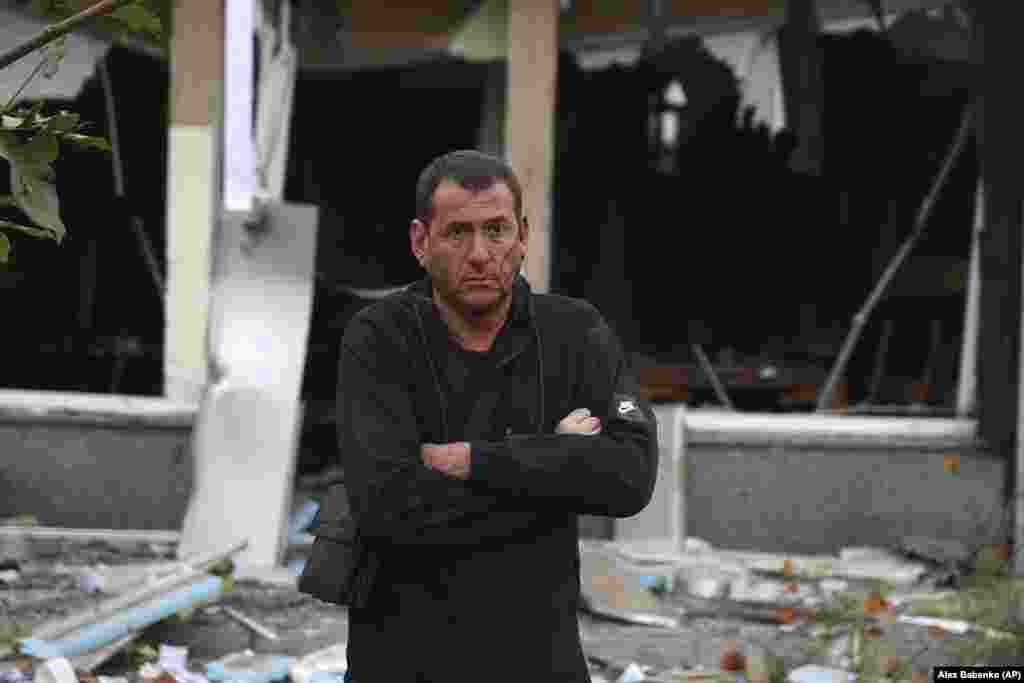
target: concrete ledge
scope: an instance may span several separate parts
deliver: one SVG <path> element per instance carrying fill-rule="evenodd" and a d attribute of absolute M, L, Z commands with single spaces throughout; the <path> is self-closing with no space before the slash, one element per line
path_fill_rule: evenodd
<path fill-rule="evenodd" d="M 831 555 L 848 546 L 892 546 L 908 535 L 953 540 L 971 545 L 993 541 L 1002 518 L 1002 491 L 1010 464 L 989 454 L 977 440 L 975 421 L 934 418 L 897 418 L 800 414 L 760 414 L 688 409 L 680 405 L 655 405 L 658 420 L 661 459 L 658 483 L 649 507 L 631 519 L 616 520 L 615 538 L 628 542 L 665 541 L 678 544 L 685 537 L 698 537 L 721 549 Z M 951 455 L 959 456 L 959 471 L 947 472 L 945 458 Z"/>
<path fill-rule="evenodd" d="M 824 414 L 799 414 L 741 413 L 716 410 L 685 410 L 686 440 L 688 444 L 756 445 L 805 445 L 826 448 L 844 448 L 852 446 L 861 446 L 893 448 L 924 448 L 930 450 L 977 447 L 976 424 L 974 420 L 958 419 L 851 416 Z"/>
<path fill-rule="evenodd" d="M 193 427 L 198 413 L 198 406 L 162 398 L 62 392 L 0 390 L 0 423 L 47 423 L 112 426 L 141 426 L 153 428 L 166 427 L 174 428 Z"/>
<path fill-rule="evenodd" d="M 44 392 L 0 391 L 0 518 L 22 513 L 35 516 L 43 525 L 80 528 L 160 530 L 180 529 L 194 480 L 194 465 L 191 453 L 191 438 L 197 407 L 156 398 Z"/>

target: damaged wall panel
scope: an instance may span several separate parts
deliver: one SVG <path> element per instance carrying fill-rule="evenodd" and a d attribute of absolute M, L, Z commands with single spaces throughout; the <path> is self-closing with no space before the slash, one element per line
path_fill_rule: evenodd
<path fill-rule="evenodd" d="M 195 417 L 195 407 L 157 399 L 4 391 L 0 393 L 0 518 L 21 514 L 34 515 L 42 525 L 86 528 L 167 530 L 180 528 L 194 475 L 188 444 Z"/>

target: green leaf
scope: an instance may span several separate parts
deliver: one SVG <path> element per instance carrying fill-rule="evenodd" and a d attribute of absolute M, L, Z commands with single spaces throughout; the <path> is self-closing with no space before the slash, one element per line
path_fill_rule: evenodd
<path fill-rule="evenodd" d="M 54 239 L 54 235 L 52 231 L 46 230 L 42 228 L 13 223 L 8 221 L 0 220 L 0 228 L 19 231 L 29 235 L 33 237 L 45 239 Z"/>
<path fill-rule="evenodd" d="M 163 26 L 160 17 L 149 8 L 140 3 L 136 3 L 126 6 L 114 12 L 111 16 L 123 24 L 126 29 L 130 31 L 143 34 L 153 38 L 160 37 L 163 32 Z"/>
<path fill-rule="evenodd" d="M 5 114 L 0 115 L 0 130 L 14 130 L 20 128 L 24 122 L 24 118 L 22 117 Z"/>
<path fill-rule="evenodd" d="M 27 143 L 21 145 L 17 154 L 20 161 L 27 164 L 50 164 L 57 160 L 59 149 L 57 138 L 53 133 L 40 133 L 31 138 Z"/>
<path fill-rule="evenodd" d="M 998 553 L 996 547 L 991 545 L 982 546 L 976 553 L 975 560 L 975 570 L 979 575 L 998 576 L 1007 574 L 1009 571 L 1009 562 Z"/>
<path fill-rule="evenodd" d="M 13 152 L 11 150 L 19 144 L 18 136 L 12 132 L 8 132 L 5 130 L 0 130 L 0 158 L 10 160 Z"/>
<path fill-rule="evenodd" d="M 31 218 L 33 222 L 51 231 L 53 239 L 60 243 L 67 232 L 60 217 L 58 196 L 54 182 L 54 172 L 48 164 L 28 164 L 11 162 L 11 183 L 19 208 Z"/>
<path fill-rule="evenodd" d="M 0 264 L 5 264 L 9 262 L 11 248 L 11 244 L 9 238 L 1 232 L 0 234 Z"/>
<path fill-rule="evenodd" d="M 75 12 L 68 0 L 33 0 L 30 6 L 32 14 L 42 15 L 52 18 L 65 18 Z"/>
<path fill-rule="evenodd" d="M 69 133 L 77 129 L 80 124 L 80 116 L 74 113 L 63 111 L 48 119 L 45 126 L 46 130 L 56 133 Z"/>
<path fill-rule="evenodd" d="M 41 133 L 22 145 L 12 140 L 13 135 L 9 134 L 0 137 L 1 154 L 11 163 L 11 188 L 18 206 L 34 223 L 51 232 L 49 236 L 60 243 L 67 231 L 60 217 L 59 201 L 54 181 L 54 172 L 50 165 L 57 157 L 59 149 L 56 136 L 50 133 Z"/>
<path fill-rule="evenodd" d="M 66 36 L 62 36 L 45 47 L 45 53 L 46 64 L 43 69 L 43 74 L 45 78 L 51 79 L 56 75 L 66 55 Z"/>
<path fill-rule="evenodd" d="M 23 131 L 37 126 L 39 121 L 41 112 L 45 102 L 40 100 L 31 107 L 20 107 L 8 114 L 15 118 L 20 119 L 20 123 L 18 129 Z"/>
<path fill-rule="evenodd" d="M 143 0 L 142 4 L 149 8 L 152 13 L 159 18 L 163 30 L 160 37 L 165 41 L 169 39 L 173 24 L 173 8 L 171 0 Z"/>
<path fill-rule="evenodd" d="M 62 139 L 87 147 L 91 147 L 97 149 L 108 152 L 112 151 L 112 147 L 107 140 L 101 137 L 91 136 L 75 133 L 62 134 Z"/>

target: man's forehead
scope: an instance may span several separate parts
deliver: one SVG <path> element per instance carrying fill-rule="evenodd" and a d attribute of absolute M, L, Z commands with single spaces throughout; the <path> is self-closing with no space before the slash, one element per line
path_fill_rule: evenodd
<path fill-rule="evenodd" d="M 467 189 L 452 179 L 444 179 L 438 185 L 433 196 L 433 204 L 436 212 L 446 214 L 457 213 L 465 210 L 486 209 L 502 213 L 508 212 L 510 216 L 514 218 L 515 208 L 515 201 L 513 193 L 506 183 L 500 180 L 495 181 L 489 186 L 480 190 Z"/>

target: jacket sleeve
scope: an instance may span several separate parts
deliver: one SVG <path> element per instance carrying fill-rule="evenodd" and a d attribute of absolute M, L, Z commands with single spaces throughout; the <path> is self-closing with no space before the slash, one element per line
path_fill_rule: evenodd
<path fill-rule="evenodd" d="M 659 457 L 656 420 L 652 410 L 638 395 L 638 386 L 614 333 L 594 309 L 594 322 L 583 338 L 581 383 L 572 408 L 587 408 L 602 421 L 601 435 L 545 435 L 514 437 L 502 442 L 472 442 L 470 481 L 484 490 L 523 498 L 535 509 L 553 506 L 580 514 L 626 517 L 636 514 L 649 503 L 654 489 Z"/>
<path fill-rule="evenodd" d="M 519 503 L 499 495 L 476 491 L 465 482 L 452 479 L 423 465 L 420 457 L 421 437 L 417 424 L 410 386 L 409 349 L 367 316 L 357 316 L 351 323 L 342 342 L 337 401 L 340 453 L 345 471 L 345 486 L 352 517 L 360 535 L 372 542 L 399 545 L 472 545 L 509 538 L 541 523 L 541 515 L 523 509 Z M 340 528 L 336 520 L 324 519 L 321 524 L 325 534 Z"/>

